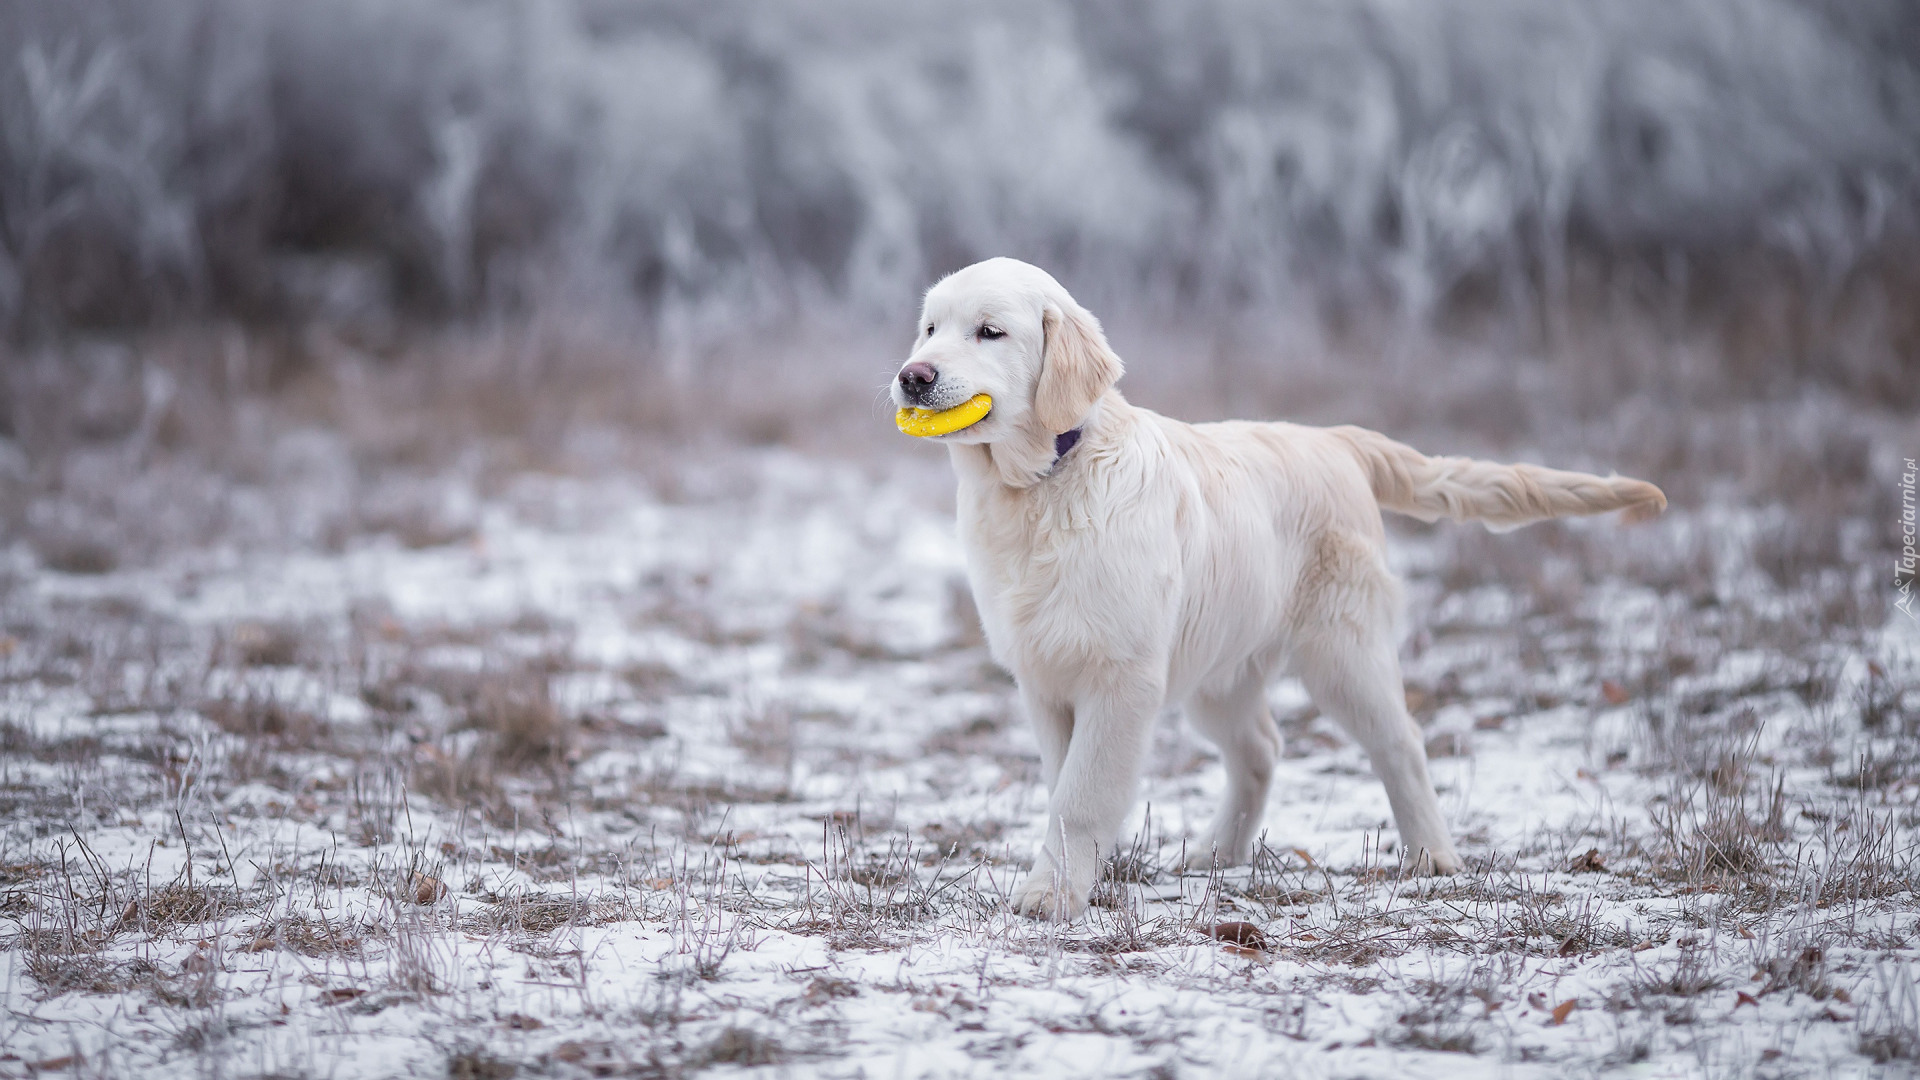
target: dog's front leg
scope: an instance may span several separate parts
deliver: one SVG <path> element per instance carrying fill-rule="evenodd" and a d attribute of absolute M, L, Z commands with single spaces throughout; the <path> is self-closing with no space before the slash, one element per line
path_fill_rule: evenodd
<path fill-rule="evenodd" d="M 1085 909 L 1103 857 L 1109 854 L 1132 802 L 1145 746 L 1162 699 L 1160 687 L 1138 682 L 1119 682 L 1076 695 L 1073 705 L 1036 711 L 1033 715 L 1051 785 L 1045 836 L 1030 874 L 1013 893 L 1014 909 L 1039 918 L 1070 919 Z M 1049 745 L 1050 736 L 1064 736 L 1064 751 L 1056 766 L 1048 758 L 1059 742 Z M 1031 710 L 1037 695 L 1026 694 Z"/>
<path fill-rule="evenodd" d="M 1056 788 L 1074 727 L 1074 711 L 1072 706 L 1057 698 L 1039 694 L 1023 684 L 1021 697 L 1037 743 L 1041 760 L 1043 781 L 1050 795 Z"/>

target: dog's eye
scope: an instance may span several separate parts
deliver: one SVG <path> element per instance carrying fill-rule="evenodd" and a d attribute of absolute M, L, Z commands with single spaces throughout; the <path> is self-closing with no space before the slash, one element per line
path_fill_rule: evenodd
<path fill-rule="evenodd" d="M 926 334 L 931 337 L 935 331 L 935 327 L 933 324 L 929 324 L 926 328 Z"/>
<path fill-rule="evenodd" d="M 983 324 L 977 331 L 978 337 L 982 340 L 997 340 L 1006 336 L 1004 331 L 990 324 Z"/>

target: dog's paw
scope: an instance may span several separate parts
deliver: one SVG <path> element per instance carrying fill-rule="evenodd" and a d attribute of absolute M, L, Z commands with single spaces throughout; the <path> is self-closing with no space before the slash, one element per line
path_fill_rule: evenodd
<path fill-rule="evenodd" d="M 1203 849 L 1190 851 L 1183 864 L 1184 871 L 1195 873 L 1208 873 L 1217 868 L 1233 865 L 1226 853 L 1220 851 L 1209 844 Z"/>
<path fill-rule="evenodd" d="M 1087 897 L 1083 895 L 1076 897 L 1070 884 L 1054 872 L 1037 868 L 1015 890 L 1012 897 L 1012 908 L 1017 913 L 1039 919 L 1063 921 L 1071 920 L 1085 909 Z"/>
<path fill-rule="evenodd" d="M 1243 865 L 1250 861 L 1251 853 L 1245 844 L 1236 845 L 1231 839 L 1223 841 L 1216 837 L 1202 841 L 1199 847 L 1190 849 L 1183 865 L 1187 872 L 1206 873 L 1216 869 Z"/>
<path fill-rule="evenodd" d="M 1463 863 L 1459 856 L 1450 848 L 1436 854 L 1423 848 L 1409 866 L 1410 871 L 1416 876 L 1450 876 L 1463 870 Z"/>

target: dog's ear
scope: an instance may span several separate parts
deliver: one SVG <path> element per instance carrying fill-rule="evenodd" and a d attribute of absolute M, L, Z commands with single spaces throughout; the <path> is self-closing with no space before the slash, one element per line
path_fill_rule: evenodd
<path fill-rule="evenodd" d="M 1076 427 L 1099 397 L 1123 375 L 1123 364 L 1108 344 L 1096 317 L 1069 299 L 1062 306 L 1048 302 L 1043 317 L 1044 341 L 1043 364 L 1034 396 L 1034 412 L 1041 424 L 1056 434 Z"/>

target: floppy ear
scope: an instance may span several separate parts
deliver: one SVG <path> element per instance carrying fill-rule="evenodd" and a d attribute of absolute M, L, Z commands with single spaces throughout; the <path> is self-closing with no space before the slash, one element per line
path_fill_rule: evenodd
<path fill-rule="evenodd" d="M 1043 364 L 1034 396 L 1034 412 L 1041 424 L 1056 434 L 1077 427 L 1097 399 L 1123 376 L 1123 363 L 1108 345 L 1096 317 L 1069 299 L 1063 306 L 1049 302 L 1043 314 L 1044 345 Z"/>

